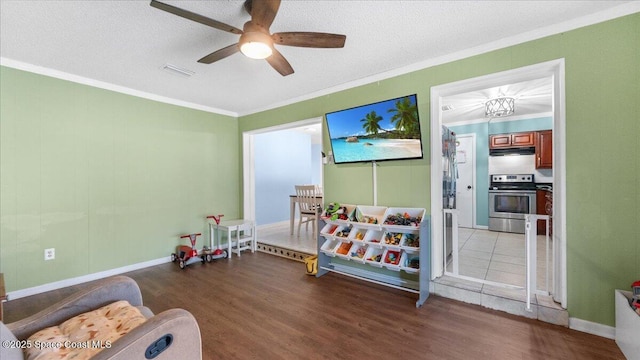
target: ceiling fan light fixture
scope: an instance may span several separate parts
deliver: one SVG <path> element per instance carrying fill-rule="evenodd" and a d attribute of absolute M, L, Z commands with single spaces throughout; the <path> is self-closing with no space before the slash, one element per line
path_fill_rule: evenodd
<path fill-rule="evenodd" d="M 498 97 L 500 98 L 491 99 L 485 103 L 485 117 L 499 117 L 508 116 L 514 113 L 515 109 L 515 99 L 511 97 Z"/>
<path fill-rule="evenodd" d="M 250 58 L 255 59 L 264 59 L 272 55 L 273 51 L 272 46 L 272 41 L 270 36 L 264 33 L 260 32 L 245 32 L 241 37 L 239 42 L 240 50 L 244 55 Z"/>

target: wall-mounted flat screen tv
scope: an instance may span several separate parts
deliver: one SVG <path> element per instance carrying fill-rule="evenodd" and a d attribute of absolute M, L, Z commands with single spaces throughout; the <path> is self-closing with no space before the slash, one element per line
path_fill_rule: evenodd
<path fill-rule="evenodd" d="M 335 164 L 347 163 L 410 159 L 419 159 L 423 158 L 419 116 L 417 106 L 417 96 L 414 94 L 325 114 L 326 122 L 329 134 Z"/>

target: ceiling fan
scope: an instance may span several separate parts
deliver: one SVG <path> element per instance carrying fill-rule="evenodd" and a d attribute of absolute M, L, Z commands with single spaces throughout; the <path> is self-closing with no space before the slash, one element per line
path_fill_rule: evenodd
<path fill-rule="evenodd" d="M 249 57 L 257 59 L 264 59 L 277 71 L 284 77 L 295 72 L 284 56 L 274 48 L 274 44 L 300 47 L 323 48 L 343 48 L 347 36 L 338 34 L 311 32 L 282 32 L 271 34 L 269 29 L 278 11 L 281 0 L 246 0 L 243 7 L 251 16 L 251 20 L 245 23 L 242 31 L 235 27 L 195 13 L 164 3 L 155 0 L 151 0 L 150 6 L 173 14 L 220 30 L 240 35 L 238 42 L 213 52 L 198 60 L 201 63 L 210 64 L 234 54 L 239 51 Z"/>

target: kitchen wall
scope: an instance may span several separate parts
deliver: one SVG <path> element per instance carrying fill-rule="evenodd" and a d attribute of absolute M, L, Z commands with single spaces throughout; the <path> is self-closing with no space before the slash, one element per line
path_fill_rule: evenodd
<path fill-rule="evenodd" d="M 485 122 L 448 126 L 453 131 L 458 135 L 467 134 L 476 134 L 476 226 L 488 226 L 488 201 L 489 175 L 499 173 L 533 173 L 537 182 L 552 182 L 552 170 L 535 170 L 534 155 L 506 156 L 489 156 L 489 134 L 497 134 L 515 132 L 531 131 L 551 129 L 553 125 L 553 117 L 537 117 L 533 118 L 517 120 L 499 119 L 502 121 L 489 123 Z"/>
<path fill-rule="evenodd" d="M 536 183 L 553 183 L 553 169 L 535 169 L 535 155 L 510 155 L 508 156 L 490 156 L 488 162 L 489 174 L 534 174 L 534 179 Z"/>

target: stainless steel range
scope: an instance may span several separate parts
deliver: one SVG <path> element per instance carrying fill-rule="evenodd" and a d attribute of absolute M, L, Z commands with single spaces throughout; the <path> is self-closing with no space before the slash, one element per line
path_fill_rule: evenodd
<path fill-rule="evenodd" d="M 489 230 L 524 234 L 525 230 L 525 223 L 524 216 L 527 214 L 536 214 L 536 187 L 533 174 L 496 174 L 490 176 L 489 199 Z"/>

